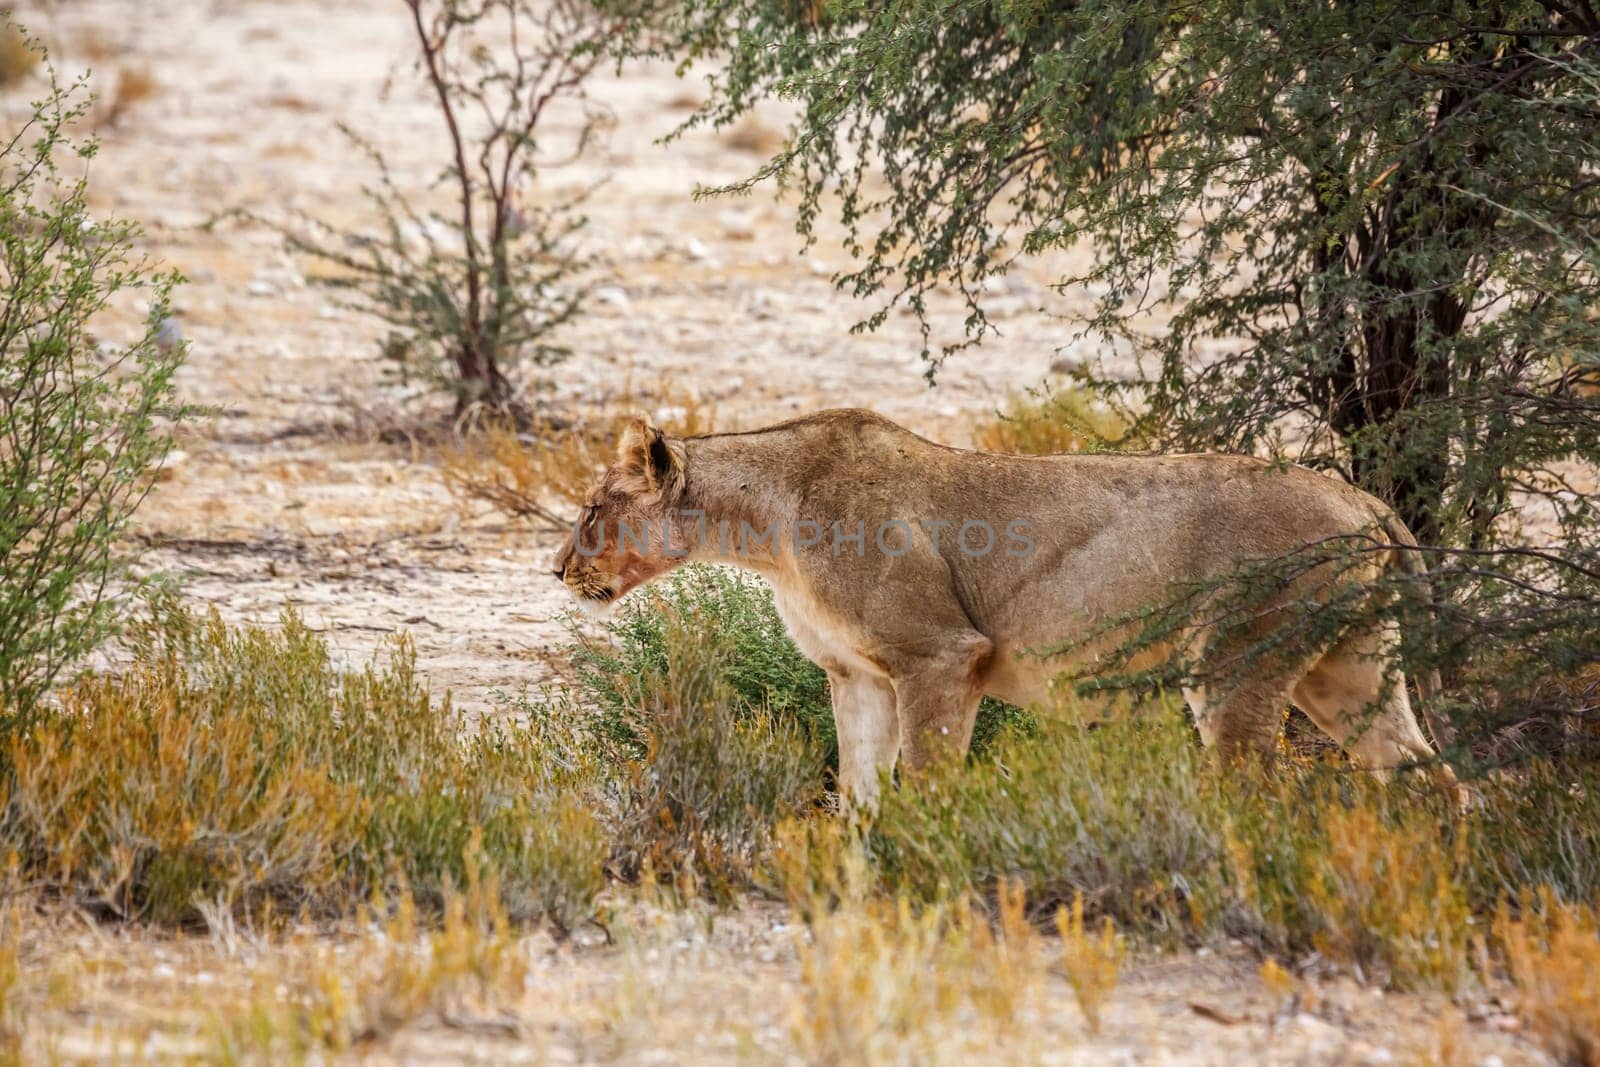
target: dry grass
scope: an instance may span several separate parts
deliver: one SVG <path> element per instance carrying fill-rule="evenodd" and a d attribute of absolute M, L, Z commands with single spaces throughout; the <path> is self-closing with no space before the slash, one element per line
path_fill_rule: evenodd
<path fill-rule="evenodd" d="M 1494 925 L 1494 938 L 1503 951 L 1506 969 L 1514 984 L 1516 1006 L 1531 1034 L 1562 1067 L 1600 1067 L 1600 918 L 1592 907 L 1564 904 L 1547 891 L 1524 899 L 1521 918 L 1513 919 L 1509 908 L 1503 907 Z"/>
<path fill-rule="evenodd" d="M 488 504 L 508 515 L 556 526 L 565 524 L 558 510 L 577 506 L 597 476 L 615 456 L 616 436 L 608 430 L 588 424 L 570 428 L 525 433 L 504 425 L 489 425 L 481 434 L 445 449 L 440 456 L 440 470 L 448 488 L 461 499 Z"/>
<path fill-rule="evenodd" d="M 101 125 L 110 129 L 118 126 L 132 110 L 155 96 L 159 90 L 160 84 L 151 69 L 145 66 L 124 66 L 119 69 L 114 90 L 105 103 L 100 118 Z"/>
<path fill-rule="evenodd" d="M 1020 889 L 1008 891 L 996 923 L 965 900 L 917 910 L 907 898 L 855 900 L 815 917 L 798 946 L 802 985 L 791 1012 L 791 1035 L 808 1062 L 831 1064 L 969 1062 L 972 1055 L 1028 1058 L 1026 1013 L 1039 996 L 1045 972 L 1043 941 L 1026 919 Z"/>
<path fill-rule="evenodd" d="M 1349 962 L 1363 977 L 1381 975 L 1403 988 L 1457 989 L 1468 975 L 1471 917 L 1465 890 L 1454 875 L 1459 860 L 1430 819 L 1407 819 L 1387 823 L 1373 807 L 1346 808 L 1331 803 L 1321 812 L 1326 848 L 1311 861 L 1318 871 L 1309 883 L 1309 906 L 1320 915 L 1320 929 L 1313 941 L 1329 957 Z"/>
<path fill-rule="evenodd" d="M 440 470 L 448 488 L 461 499 L 486 503 L 511 516 L 562 527 L 569 520 L 560 511 L 580 505 L 588 489 L 615 457 L 616 445 L 627 416 L 586 420 L 559 427 L 546 423 L 522 430 L 502 423 L 486 425 L 480 433 L 458 439 L 439 453 Z M 685 436 L 711 432 L 716 414 L 691 394 L 681 394 L 668 406 L 673 415 L 659 423 L 670 435 Z M 646 406 L 641 396 L 636 405 Z"/>
<path fill-rule="evenodd" d="M 1465 1021 L 1461 1012 L 1453 1007 L 1441 1011 L 1430 1035 L 1431 1040 L 1416 1050 L 1406 1061 L 1417 1067 L 1467 1067 L 1479 1061 L 1470 1054 Z"/>
<path fill-rule="evenodd" d="M 1071 907 L 1057 909 L 1056 927 L 1060 940 L 1060 954 L 1066 977 L 1091 1033 L 1099 1034 L 1102 1018 L 1102 1008 L 1116 986 L 1126 951 L 1109 918 L 1103 918 L 1099 935 L 1090 934 L 1085 927 L 1083 895 L 1079 892 Z"/>
<path fill-rule="evenodd" d="M 390 906 L 376 903 L 353 947 L 306 941 L 272 957 L 255 977 L 255 992 L 237 1013 L 220 1013 L 213 1027 L 213 1059 L 222 1063 L 267 1062 L 286 1057 L 299 1062 L 318 1052 L 344 1052 L 369 1046 L 428 1016 L 457 1022 L 464 1019 L 500 1019 L 501 1006 L 521 999 L 529 960 L 505 912 L 494 874 L 472 865 L 465 891 L 446 891 L 441 923 L 431 930 L 419 924 L 416 903 L 404 892 Z"/>
<path fill-rule="evenodd" d="M 24 1020 L 16 1001 L 17 988 L 22 976 L 19 940 L 22 919 L 20 906 L 13 902 L 0 914 L 0 1065 L 21 1064 Z"/>
<path fill-rule="evenodd" d="M 1043 455 L 1105 451 L 1136 446 L 1127 420 L 1098 401 L 1077 390 L 1048 388 L 1015 395 L 989 418 L 974 422 L 971 431 L 975 446 L 984 451 L 1014 454 Z"/>
<path fill-rule="evenodd" d="M 70 51 L 88 62 L 94 68 L 106 63 L 120 55 L 124 50 L 113 38 L 105 26 L 91 25 L 81 30 L 71 44 Z"/>
<path fill-rule="evenodd" d="M 59 708 L 27 733 L 8 737 L 0 756 L 11 777 L 0 803 L 0 833 L 25 879 L 101 915 L 171 922 L 193 921 L 205 907 L 252 915 L 265 906 L 345 915 L 375 886 L 393 885 L 397 877 L 432 902 L 481 860 L 493 866 L 507 906 L 519 917 L 544 916 L 564 927 L 586 920 L 600 886 L 605 843 L 583 791 L 591 771 L 550 718 L 517 733 L 487 723 L 465 728 L 445 702 L 435 703 L 416 677 L 413 648 L 402 639 L 362 672 L 341 672 L 322 638 L 289 612 L 278 629 L 235 629 L 178 611 L 134 632 L 131 663 L 119 675 L 88 678 L 61 694 Z"/>

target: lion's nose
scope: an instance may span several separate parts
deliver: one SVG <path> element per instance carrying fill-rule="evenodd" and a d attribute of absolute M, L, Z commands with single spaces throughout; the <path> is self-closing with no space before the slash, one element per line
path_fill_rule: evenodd
<path fill-rule="evenodd" d="M 565 576 L 565 565 L 558 564 L 549 572 L 558 580 L 564 580 Z"/>

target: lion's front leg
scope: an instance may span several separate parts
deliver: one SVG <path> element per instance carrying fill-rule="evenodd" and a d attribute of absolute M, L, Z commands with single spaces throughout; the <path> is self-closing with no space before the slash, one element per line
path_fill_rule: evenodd
<path fill-rule="evenodd" d="M 871 810 L 876 807 L 881 773 L 894 765 L 900 742 L 894 690 L 887 679 L 851 670 L 830 670 L 828 674 L 839 750 L 839 782 L 842 806 Z"/>

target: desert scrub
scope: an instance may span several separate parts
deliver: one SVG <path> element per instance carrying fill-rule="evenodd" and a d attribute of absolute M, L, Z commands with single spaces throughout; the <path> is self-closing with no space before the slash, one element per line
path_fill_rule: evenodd
<path fill-rule="evenodd" d="M 541 168 L 584 154 L 606 126 L 610 116 L 587 96 L 585 84 L 601 60 L 600 46 L 619 24 L 578 0 L 560 0 L 535 7 L 524 0 L 403 0 L 403 14 L 416 44 L 416 69 L 439 118 L 442 175 L 435 185 L 449 190 L 450 210 L 434 210 L 430 189 L 402 190 L 379 147 L 360 130 L 345 128 L 352 142 L 369 160 L 375 177 L 365 190 L 377 220 L 368 232 L 347 231 L 307 216 L 279 229 L 291 249 L 322 264 L 313 280 L 341 291 L 352 305 L 390 327 L 380 350 L 403 378 L 418 378 L 454 393 L 458 420 L 521 418 L 528 413 L 516 367 L 545 368 L 570 354 L 556 339 L 559 329 L 578 313 L 586 287 L 579 279 L 588 263 L 576 240 L 587 221 L 579 209 L 586 192 L 562 196 L 538 185 Z M 551 119 L 551 107 L 578 118 L 576 129 Z"/>
<path fill-rule="evenodd" d="M 614 869 L 626 877 L 653 876 L 723 899 L 748 884 L 778 821 L 816 810 L 822 799 L 823 750 L 793 717 L 776 715 L 763 704 L 741 702 L 730 687 L 727 644 L 708 641 L 686 617 L 666 616 L 660 629 L 660 669 L 624 696 L 600 742 L 618 776 L 613 852 Z"/>
<path fill-rule="evenodd" d="M 92 140 L 74 142 L 69 132 L 89 111 L 82 83 L 61 87 L 47 67 L 47 91 L 0 149 L 0 473 L 0 731 L 23 724 L 60 672 L 94 650 L 116 628 L 125 596 L 141 584 L 126 528 L 171 446 L 171 420 L 183 413 L 174 402 L 172 377 L 183 356 L 182 346 L 159 343 L 178 275 L 159 272 L 135 252 L 136 225 L 92 214 L 84 176 L 98 148 Z M 148 304 L 146 316 L 122 343 L 98 342 L 108 308 L 131 300 Z M 0 31 L 15 35 L 16 27 L 0 15 Z"/>
<path fill-rule="evenodd" d="M 716 680 L 727 692 L 729 711 L 738 719 L 759 710 L 774 720 L 792 724 L 823 748 L 828 769 L 837 770 L 837 744 L 826 674 L 799 651 L 785 630 L 769 587 L 759 579 L 720 566 L 690 565 L 623 604 L 606 627 L 606 641 L 590 640 L 574 624 L 568 650 L 576 667 L 578 697 L 595 708 L 597 727 L 622 749 L 641 756 L 646 748 L 637 708 L 666 681 L 668 631 L 683 632 L 685 641 L 704 645 L 715 664 Z M 982 755 L 1003 733 L 1032 731 L 1036 723 L 1024 710 L 987 698 L 981 703 L 973 739 L 973 752 Z"/>
<path fill-rule="evenodd" d="M 1070 908 L 1062 906 L 1057 909 L 1055 923 L 1059 939 L 1061 961 L 1069 985 L 1091 1033 L 1100 1032 L 1103 1005 L 1116 985 L 1126 951 L 1110 919 L 1103 916 L 1099 933 L 1092 933 L 1085 921 L 1083 897 L 1080 892 Z"/>
<path fill-rule="evenodd" d="M 1523 896 L 1519 919 L 1503 904 L 1494 924 L 1494 937 L 1505 960 L 1505 970 L 1515 986 L 1515 1007 L 1525 1019 L 1532 1037 L 1560 1064 L 1575 1067 L 1600 1066 L 1600 931 L 1600 922 L 1593 908 L 1564 904 L 1549 891 Z"/>
<path fill-rule="evenodd" d="M 1003 739 L 986 759 L 941 764 L 887 792 L 866 836 L 866 847 L 886 887 L 925 900 L 992 893 L 1002 877 L 1017 880 L 1041 919 L 1082 897 L 1091 916 L 1110 916 L 1124 928 L 1157 941 L 1185 940 L 1208 933 L 1218 915 L 1224 889 L 1221 868 L 1223 814 L 1215 802 L 1214 778 L 1188 724 L 1170 707 L 1114 719 L 1094 728 L 1049 720 L 1032 736 Z"/>
<path fill-rule="evenodd" d="M 1034 1060 L 1040 1052 L 1027 1042 L 1034 1029 L 1021 1020 L 1040 997 L 1046 976 L 1047 949 L 1042 936 L 1028 921 L 1022 890 L 1010 885 L 1000 894 L 1000 909 L 994 918 L 964 898 L 921 908 L 907 898 L 863 897 L 817 914 L 798 940 L 801 986 L 791 1006 L 791 1034 L 807 1062 L 830 1064 L 879 1064 L 970 1061 L 971 1057 Z"/>
<path fill-rule="evenodd" d="M 391 1035 L 422 1018 L 453 1015 L 515 1003 L 524 995 L 529 955 L 506 911 L 495 875 L 482 873 L 480 853 L 470 853 L 465 887 L 446 890 L 438 923 L 423 923 L 414 899 L 402 888 L 393 900 L 378 899 L 362 910 L 359 934 L 349 952 L 309 938 L 263 953 L 252 993 L 241 1009 L 219 1012 L 211 1024 L 212 1060 L 219 1063 L 264 1062 L 283 1057 L 302 1063 L 317 1052 L 344 1052 Z"/>
<path fill-rule="evenodd" d="M 1469 838 L 1467 845 L 1469 861 L 1462 872 L 1475 912 L 1491 913 L 1502 898 L 1514 898 L 1530 887 L 1545 886 L 1567 902 L 1600 901 L 1600 767 L 1587 761 L 1568 764 L 1533 761 L 1513 772 L 1494 775 L 1472 784 L 1479 800 L 1462 830 Z"/>
<path fill-rule="evenodd" d="M 569 527 L 572 515 L 561 516 L 560 509 L 578 509 L 605 469 L 615 460 L 619 436 L 616 420 L 559 418 L 531 419 L 521 426 L 508 419 L 486 420 L 477 434 L 455 436 L 437 455 L 445 485 L 462 501 L 488 504 L 512 517 L 556 527 Z M 677 437 L 711 432 L 715 413 L 692 392 L 634 393 L 630 390 L 616 402 L 618 407 L 656 407 L 665 402 L 673 417 L 660 420 L 665 432 Z"/>
<path fill-rule="evenodd" d="M 175 921 L 192 919 L 201 905 L 246 909 L 265 904 L 347 914 L 373 891 L 402 883 L 428 904 L 440 902 L 447 887 L 492 874 L 513 917 L 543 916 L 562 927 L 585 920 L 602 883 L 603 835 L 584 805 L 586 764 L 551 738 L 559 723 L 519 732 L 484 723 L 464 726 L 445 701 L 434 702 L 415 676 L 410 642 L 396 637 L 385 656 L 351 674 L 336 670 L 325 642 L 290 610 L 277 629 L 227 627 L 218 619 L 169 608 L 164 617 L 131 635 L 132 662 L 119 674 L 89 677 L 60 694 L 59 709 L 8 741 L 4 752 L 13 772 L 0 814 L 0 839 L 19 856 L 25 876 L 93 909 L 119 917 Z"/>

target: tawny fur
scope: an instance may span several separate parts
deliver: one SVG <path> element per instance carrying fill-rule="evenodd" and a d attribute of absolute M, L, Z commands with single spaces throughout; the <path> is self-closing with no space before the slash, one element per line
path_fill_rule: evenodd
<path fill-rule="evenodd" d="M 771 582 L 780 613 L 798 646 L 828 673 L 839 737 L 841 787 L 856 803 L 873 803 L 881 772 L 899 760 L 915 771 L 947 747 L 965 751 L 982 695 L 1025 705 L 1049 701 L 1049 683 L 1075 663 L 1029 654 L 1086 636 L 1103 622 L 1170 596 L 1172 583 L 1225 575 L 1241 559 L 1277 556 L 1330 537 L 1376 531 L 1407 544 L 1410 536 L 1380 501 L 1327 476 L 1235 455 L 1005 457 L 936 445 L 869 411 L 835 409 L 752 432 L 670 439 L 641 419 L 627 429 L 616 462 L 591 492 L 574 538 L 601 551 L 586 555 L 571 538 L 558 555 L 556 573 L 589 604 L 608 604 L 686 561 L 715 560 L 755 570 Z M 1262 668 L 1217 697 L 1199 690 L 1185 693 L 1204 740 L 1230 756 L 1270 752 L 1290 698 L 1363 765 L 1378 773 L 1432 757 L 1393 662 L 1392 633 L 1353 634 L 1305 661 Z M 968 555 L 953 541 L 957 526 L 966 519 L 985 519 L 1000 533 L 1012 519 L 1025 522 L 1031 553 Z M 875 546 L 873 532 L 892 519 L 908 523 L 912 544 L 904 555 L 889 555 Z M 865 523 L 866 550 L 835 552 L 830 536 L 835 522 L 848 532 Z M 740 525 L 781 530 L 770 552 L 739 544 Z M 788 532 L 808 521 L 831 533 L 820 544 L 797 548 Z M 649 526 L 650 543 L 617 545 L 620 523 Z M 937 552 L 923 520 L 949 520 Z M 1375 557 L 1362 580 L 1405 561 Z"/>

